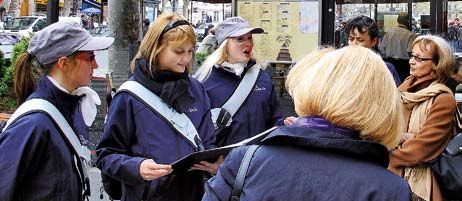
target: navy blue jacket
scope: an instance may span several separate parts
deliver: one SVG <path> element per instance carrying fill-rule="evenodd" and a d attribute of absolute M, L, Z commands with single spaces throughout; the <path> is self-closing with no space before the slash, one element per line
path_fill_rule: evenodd
<path fill-rule="evenodd" d="M 395 82 L 396 86 L 399 86 L 402 82 L 397 71 L 395 67 L 392 63 L 385 61 L 384 61 L 387 67 L 392 75 Z"/>
<path fill-rule="evenodd" d="M 259 147 L 254 155 L 247 173 L 241 196 L 241 201 L 252 200 L 289 200 L 293 201 L 304 200 L 329 201 L 333 200 L 384 201 L 406 201 L 411 199 L 410 187 L 403 179 L 387 170 L 388 162 L 388 153 L 386 148 L 379 144 L 363 140 L 351 138 L 337 133 L 333 130 L 326 129 L 308 128 L 300 126 L 285 126 L 278 129 L 268 135 L 262 142 L 263 146 Z M 228 200 L 242 159 L 248 147 L 241 147 L 235 149 L 229 154 L 216 175 L 205 184 L 206 192 L 202 201 Z"/>
<path fill-rule="evenodd" d="M 203 194 L 202 171 L 192 171 L 180 174 L 170 175 L 147 182 L 142 179 L 139 172 L 141 162 L 146 159 L 152 159 L 159 164 L 170 164 L 195 151 L 193 146 L 188 143 L 187 139 L 173 129 L 162 117 L 155 113 L 143 103 L 131 94 L 127 92 L 121 92 L 116 95 L 111 103 L 104 131 L 97 147 L 97 166 L 104 173 L 118 179 L 123 183 L 122 200 L 131 200 L 138 201 L 142 199 L 146 189 L 148 189 L 146 200 L 199 200 Z M 193 78 L 189 78 L 189 88 L 188 92 L 196 100 L 187 106 L 187 111 L 183 111 L 190 119 L 195 126 L 206 149 L 211 148 L 214 142 L 213 127 L 210 115 L 210 105 L 208 97 L 200 83 Z M 136 80 L 133 76 L 131 80 Z"/>
<path fill-rule="evenodd" d="M 257 80 L 254 88 L 234 116 L 230 131 L 231 135 L 227 139 L 225 145 L 232 144 L 253 136 L 270 128 L 276 125 L 280 125 L 283 123 L 282 114 L 279 108 L 279 102 L 276 96 L 276 92 L 269 76 L 265 71 L 260 70 L 259 76 Z M 220 108 L 232 95 L 242 79 L 243 78 L 237 76 L 220 68 L 213 67 L 210 77 L 203 83 L 211 102 L 211 108 Z M 243 72 L 242 77 L 247 71 L 247 69 Z"/>
<path fill-rule="evenodd" d="M 32 113 L 19 119 L 14 123 L 10 125 L 6 131 L 0 135 L 0 200 L 5 201 L 15 200 L 16 201 L 47 201 L 51 200 L 56 201 L 78 201 L 83 200 L 81 184 L 78 172 L 74 169 L 73 158 L 73 154 L 50 118 L 46 115 L 42 113 Z M 72 95 L 62 91 L 52 84 L 46 77 L 42 77 L 39 82 L 36 91 L 28 98 L 40 98 L 48 100 L 56 106 L 70 124 L 81 140 L 83 138 L 88 139 L 88 128 L 83 121 L 79 105 L 80 97 Z"/>

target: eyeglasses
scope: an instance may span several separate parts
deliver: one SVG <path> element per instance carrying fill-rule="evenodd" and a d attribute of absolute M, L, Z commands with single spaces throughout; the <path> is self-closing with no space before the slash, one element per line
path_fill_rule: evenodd
<path fill-rule="evenodd" d="M 431 60 L 435 60 L 432 58 L 423 58 L 419 56 L 411 54 L 413 53 L 411 52 L 409 52 L 408 55 L 411 60 L 413 58 L 415 61 L 420 62 Z"/>

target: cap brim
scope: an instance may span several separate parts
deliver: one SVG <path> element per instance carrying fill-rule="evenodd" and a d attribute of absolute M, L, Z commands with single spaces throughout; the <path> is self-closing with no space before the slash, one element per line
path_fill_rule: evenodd
<path fill-rule="evenodd" d="M 93 37 L 89 42 L 77 50 L 80 51 L 95 51 L 107 49 L 113 44 L 114 40 L 114 38 L 112 37 Z"/>
<path fill-rule="evenodd" d="M 265 31 L 261 28 L 256 27 L 254 28 L 244 28 L 234 32 L 227 37 L 236 37 L 244 35 L 250 32 L 253 34 L 260 34 L 264 32 Z"/>

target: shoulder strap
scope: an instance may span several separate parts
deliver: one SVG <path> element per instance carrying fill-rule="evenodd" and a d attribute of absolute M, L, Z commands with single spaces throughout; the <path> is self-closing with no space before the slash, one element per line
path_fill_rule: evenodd
<path fill-rule="evenodd" d="M 180 133 L 192 144 L 195 149 L 200 150 L 204 150 L 204 147 L 194 125 L 188 117 L 183 113 L 180 114 L 162 100 L 162 99 L 139 83 L 135 81 L 125 81 L 119 88 L 117 92 L 125 91 L 129 92 L 136 97 L 156 113 L 162 116 L 176 131 Z"/>
<path fill-rule="evenodd" d="M 246 99 L 252 90 L 255 84 L 259 74 L 260 70 L 256 63 L 255 65 L 250 68 L 246 73 L 233 94 L 222 107 L 223 108 L 233 117 L 242 104 Z"/>
<path fill-rule="evenodd" d="M 256 151 L 260 146 L 261 145 L 251 145 L 246 152 L 243 158 L 234 182 L 233 187 L 231 194 L 230 200 L 233 201 L 238 201 L 240 200 L 240 196 L 242 192 L 243 187 L 246 175 L 248 170 L 253 156 Z"/>
<path fill-rule="evenodd" d="M 38 98 L 34 99 L 31 99 L 27 101 L 20 105 L 20 107 L 16 110 L 8 121 L 2 132 L 8 128 L 10 124 L 14 122 L 19 118 L 30 112 L 35 111 L 46 113 L 59 127 L 72 146 L 74 150 L 79 156 L 84 158 L 85 160 L 90 161 L 91 159 L 91 153 L 87 146 L 82 145 L 80 141 L 75 133 L 63 116 L 59 111 L 53 104 L 46 100 Z"/>
<path fill-rule="evenodd" d="M 83 197 L 90 196 L 90 183 L 88 177 L 89 164 L 91 160 L 91 153 L 87 146 L 81 144 L 81 143 L 77 136 L 64 117 L 61 113 L 53 104 L 46 100 L 39 98 L 34 98 L 36 99 L 31 99 L 25 102 L 18 107 L 6 124 L 2 131 L 2 133 L 14 122 L 18 119 L 34 111 L 39 112 L 45 113 L 58 127 L 63 135 L 65 135 L 61 137 L 68 139 L 66 140 L 72 145 L 71 149 L 76 155 L 74 158 L 74 164 L 77 171 L 78 171 L 82 181 L 83 189 Z"/>

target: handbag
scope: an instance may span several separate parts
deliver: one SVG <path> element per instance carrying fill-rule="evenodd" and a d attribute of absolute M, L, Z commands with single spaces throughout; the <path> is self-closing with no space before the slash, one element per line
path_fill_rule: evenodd
<path fill-rule="evenodd" d="M 451 139 L 448 145 L 441 155 L 435 159 L 429 162 L 429 164 L 433 172 L 442 193 L 445 198 L 451 200 L 462 200 L 462 133 L 459 133 Z M 457 107 L 455 114 L 454 123 L 457 131 L 460 131 L 460 113 Z"/>

